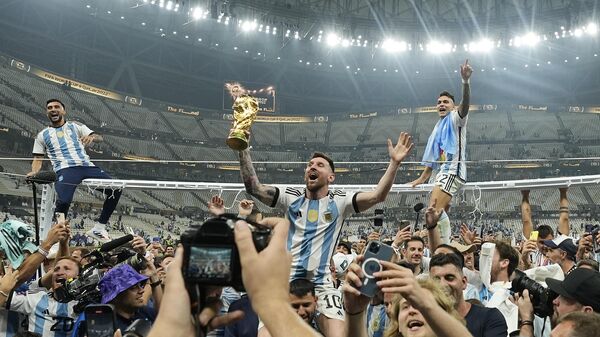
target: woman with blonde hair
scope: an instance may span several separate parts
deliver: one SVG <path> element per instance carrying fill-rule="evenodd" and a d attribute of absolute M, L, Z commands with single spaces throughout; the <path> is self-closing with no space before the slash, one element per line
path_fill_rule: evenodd
<path fill-rule="evenodd" d="M 396 294 L 391 305 L 389 325 L 385 333 L 385 337 L 472 337 L 459 314 L 454 307 L 453 300 L 444 292 L 439 284 L 432 280 L 417 280 L 409 269 L 387 261 L 380 261 L 383 270 L 372 275 L 378 280 L 377 284 L 383 293 L 391 293 Z M 364 258 L 360 255 L 349 268 L 346 277 L 346 282 L 343 287 L 344 293 L 344 307 L 346 320 L 347 337 L 367 337 L 365 318 L 365 311 L 369 302 L 369 298 L 361 294 L 359 290 L 362 284 L 363 272 L 360 264 Z"/>

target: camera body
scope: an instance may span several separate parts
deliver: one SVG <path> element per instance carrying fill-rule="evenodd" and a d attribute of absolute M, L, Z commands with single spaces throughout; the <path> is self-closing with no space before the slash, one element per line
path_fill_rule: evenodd
<path fill-rule="evenodd" d="M 553 312 L 553 301 L 558 295 L 548 288 L 546 288 L 531 278 L 527 277 L 525 273 L 519 270 L 515 270 L 515 277 L 512 282 L 511 290 L 522 294 L 526 288 L 529 292 L 530 297 L 536 315 L 542 318 L 552 316 Z"/>
<path fill-rule="evenodd" d="M 372 274 L 383 270 L 383 268 L 379 261 L 381 260 L 390 261 L 395 253 L 394 249 L 390 246 L 377 241 L 370 241 L 367 245 L 365 250 L 363 263 L 361 265 L 363 273 L 365 277 L 362 281 L 363 284 L 360 289 L 360 292 L 366 296 L 372 297 L 378 292 L 377 280 Z"/>
<path fill-rule="evenodd" d="M 200 225 L 194 225 L 181 235 L 181 242 L 184 248 L 184 260 L 182 270 L 187 286 L 196 284 L 205 285 L 230 286 L 239 291 L 244 291 L 238 248 L 235 243 L 233 227 L 236 220 L 242 220 L 247 222 L 252 231 L 253 241 L 257 251 L 261 251 L 267 246 L 271 233 L 271 229 L 256 223 L 241 219 L 231 214 L 224 214 L 218 217 L 209 219 Z"/>

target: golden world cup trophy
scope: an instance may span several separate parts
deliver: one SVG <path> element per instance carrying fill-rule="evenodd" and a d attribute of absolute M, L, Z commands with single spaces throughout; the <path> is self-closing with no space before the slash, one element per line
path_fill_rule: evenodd
<path fill-rule="evenodd" d="M 234 113 L 233 114 L 234 121 L 233 126 L 226 141 L 227 145 L 234 150 L 240 151 L 248 148 L 250 129 L 252 124 L 256 118 L 259 107 L 256 98 L 248 94 L 244 88 L 238 83 L 226 84 L 226 86 L 234 100 L 233 109 Z"/>

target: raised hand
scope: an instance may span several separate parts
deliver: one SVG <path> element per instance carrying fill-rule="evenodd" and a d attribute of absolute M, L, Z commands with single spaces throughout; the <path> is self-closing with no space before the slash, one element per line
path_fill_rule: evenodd
<path fill-rule="evenodd" d="M 347 270 L 345 282 L 342 287 L 342 290 L 344 294 L 344 310 L 350 314 L 355 314 L 365 311 L 371 299 L 360 292 L 359 289 L 362 285 L 362 279 L 364 279 L 364 275 L 361 266 L 364 259 L 362 255 L 356 256 L 355 262 L 351 263 Z"/>
<path fill-rule="evenodd" d="M 239 215 L 246 216 L 250 215 L 254 207 L 254 203 L 252 200 L 244 199 L 239 203 L 238 211 Z"/>
<path fill-rule="evenodd" d="M 460 67 L 460 70 L 461 76 L 464 81 L 468 81 L 472 74 L 473 70 L 469 64 L 468 63 L 468 59 L 466 59 L 464 65 L 463 63 Z"/>
<path fill-rule="evenodd" d="M 89 136 L 85 136 L 80 139 L 84 146 L 87 146 L 94 142 L 94 135 L 87 135 Z"/>
<path fill-rule="evenodd" d="M 411 229 L 410 225 L 407 226 L 399 230 L 396 235 L 393 242 L 396 247 L 400 247 L 402 244 L 410 239 L 412 235 L 411 233 Z"/>
<path fill-rule="evenodd" d="M 463 223 L 460 228 L 461 236 L 463 240 L 467 245 L 475 243 L 476 239 L 476 234 L 473 230 L 472 232 L 465 223 Z"/>
<path fill-rule="evenodd" d="M 19 270 L 14 270 L 9 266 L 6 271 L 5 275 L 0 279 L 0 291 L 2 291 L 7 294 L 11 292 L 13 290 L 17 283 L 19 276 Z"/>
<path fill-rule="evenodd" d="M 210 213 L 211 213 L 215 216 L 219 216 L 225 213 L 224 202 L 224 200 L 217 195 L 216 195 L 211 198 L 211 200 L 208 205 L 208 209 Z"/>
<path fill-rule="evenodd" d="M 397 144 L 394 146 L 391 140 L 389 138 L 387 141 L 389 155 L 391 160 L 398 164 L 407 157 L 410 152 L 414 146 L 414 144 L 412 141 L 412 137 L 407 133 L 401 132 L 399 136 Z"/>

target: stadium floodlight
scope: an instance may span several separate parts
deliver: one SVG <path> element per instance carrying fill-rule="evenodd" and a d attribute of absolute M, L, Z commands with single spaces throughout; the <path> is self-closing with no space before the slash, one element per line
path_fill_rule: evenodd
<path fill-rule="evenodd" d="M 533 47 L 538 44 L 540 40 L 540 36 L 532 32 L 530 32 L 526 34 L 521 36 L 517 36 L 514 40 L 514 44 L 516 47 L 525 46 L 529 47 Z"/>
<path fill-rule="evenodd" d="M 437 54 L 441 54 L 450 53 L 452 50 L 452 44 L 435 40 L 431 40 L 426 46 L 426 50 L 431 53 Z"/>
<path fill-rule="evenodd" d="M 578 28 L 574 30 L 574 36 L 577 37 L 581 37 L 583 34 L 583 30 L 580 28 Z"/>
<path fill-rule="evenodd" d="M 386 51 L 391 53 L 402 52 L 407 50 L 407 43 L 403 41 L 396 41 L 395 39 L 389 38 L 384 40 L 382 44 L 382 48 Z"/>
<path fill-rule="evenodd" d="M 586 33 L 593 36 L 597 34 L 598 30 L 598 26 L 595 23 L 591 22 L 585 28 Z"/>
<path fill-rule="evenodd" d="M 204 10 L 200 7 L 195 7 L 192 11 L 192 17 L 194 20 L 198 20 L 204 18 L 205 16 Z"/>
<path fill-rule="evenodd" d="M 174 5 L 173 1 L 171 0 L 167 1 L 167 5 L 166 3 L 165 9 L 170 10 L 172 10 Z"/>
<path fill-rule="evenodd" d="M 256 20 L 252 21 L 244 21 L 241 25 L 241 27 L 244 32 L 248 32 L 256 30 L 256 29 L 258 25 Z"/>
<path fill-rule="evenodd" d="M 491 52 L 494 48 L 494 43 L 490 40 L 486 38 L 485 38 L 478 41 L 472 42 L 467 45 L 466 49 L 471 52 L 479 52 L 484 53 Z"/>
<path fill-rule="evenodd" d="M 331 47 L 334 47 L 338 45 L 341 41 L 340 37 L 335 33 L 328 33 L 326 37 L 326 44 Z"/>
<path fill-rule="evenodd" d="M 350 41 L 347 39 L 343 39 L 341 42 L 341 46 L 345 48 L 349 46 L 350 46 Z"/>

